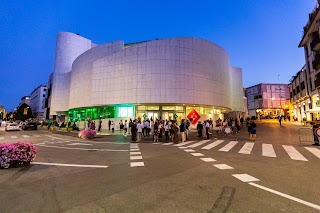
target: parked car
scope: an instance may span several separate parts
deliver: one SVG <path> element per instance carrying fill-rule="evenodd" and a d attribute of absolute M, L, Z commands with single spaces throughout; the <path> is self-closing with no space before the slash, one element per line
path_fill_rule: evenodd
<path fill-rule="evenodd" d="M 6 131 L 15 131 L 20 130 L 20 128 L 18 124 L 16 123 L 6 123 L 5 130 Z"/>
<path fill-rule="evenodd" d="M 37 130 L 37 123 L 35 122 L 26 122 L 22 124 L 22 129 L 25 130 Z"/>

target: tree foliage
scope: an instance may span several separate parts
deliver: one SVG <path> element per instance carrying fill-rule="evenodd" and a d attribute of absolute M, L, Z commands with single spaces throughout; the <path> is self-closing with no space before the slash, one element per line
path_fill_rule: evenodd
<path fill-rule="evenodd" d="M 33 117 L 32 114 L 33 114 L 31 109 L 28 104 L 23 103 L 23 104 L 19 106 L 19 107 L 15 113 L 15 116 L 14 116 L 16 120 L 20 120 L 24 121 L 28 119 Z M 25 108 L 27 110 L 27 114 L 25 116 L 24 112 Z"/>

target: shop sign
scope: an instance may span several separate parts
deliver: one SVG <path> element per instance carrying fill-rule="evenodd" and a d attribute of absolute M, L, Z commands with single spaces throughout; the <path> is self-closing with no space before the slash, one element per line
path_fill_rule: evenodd
<path fill-rule="evenodd" d="M 320 137 L 320 128 L 317 128 L 314 132 L 315 135 L 319 137 Z"/>
<path fill-rule="evenodd" d="M 178 116 L 179 115 L 175 114 L 173 116 L 174 120 L 177 120 Z"/>
<path fill-rule="evenodd" d="M 191 121 L 192 119 L 192 122 L 190 123 L 195 124 L 196 124 L 200 118 L 200 116 L 195 109 L 191 109 L 193 110 L 187 115 L 187 118 Z"/>
<path fill-rule="evenodd" d="M 320 107 L 320 101 L 316 101 L 316 106 L 319 107 Z"/>
<path fill-rule="evenodd" d="M 146 114 L 142 114 L 144 115 L 141 117 L 145 118 L 143 119 L 146 120 L 147 116 Z"/>

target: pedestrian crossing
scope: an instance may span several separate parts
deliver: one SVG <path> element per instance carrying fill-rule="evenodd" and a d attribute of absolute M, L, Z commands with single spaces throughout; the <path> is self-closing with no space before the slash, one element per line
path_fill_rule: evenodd
<path fill-rule="evenodd" d="M 279 145 L 264 143 L 247 142 L 239 141 L 212 140 L 203 140 L 201 141 L 189 141 L 177 144 L 169 143 L 157 143 L 158 145 L 173 146 L 182 149 L 187 152 L 194 156 L 202 156 L 196 152 L 195 148 L 203 150 L 216 150 L 220 152 L 230 152 L 231 150 L 236 151 L 240 154 L 249 155 L 253 154 L 254 147 L 255 149 L 255 154 L 258 154 L 257 150 L 260 149 L 259 151 L 263 157 L 276 158 L 278 157 L 276 153 L 284 152 L 278 149 L 280 147 L 286 152 L 290 159 L 298 161 L 309 161 L 304 155 L 311 156 L 305 152 L 311 153 L 311 155 L 316 157 L 316 158 L 320 159 L 320 149 L 315 147 L 297 147 L 290 145 Z M 277 146 L 277 149 L 274 148 Z"/>
<path fill-rule="evenodd" d="M 50 137 L 47 135 L 37 135 L 39 134 L 33 135 L 34 134 L 30 135 L 11 135 L 1 136 L 0 138 L 0 142 L 2 141 L 16 139 L 20 139 L 18 140 L 23 139 L 38 138 L 44 137 L 46 136 Z"/>

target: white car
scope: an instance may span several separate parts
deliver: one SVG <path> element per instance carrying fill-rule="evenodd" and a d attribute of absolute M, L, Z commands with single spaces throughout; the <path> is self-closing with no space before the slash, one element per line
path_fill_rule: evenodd
<path fill-rule="evenodd" d="M 11 131 L 20 130 L 20 128 L 18 124 L 16 123 L 7 123 L 5 127 L 5 131 Z"/>

